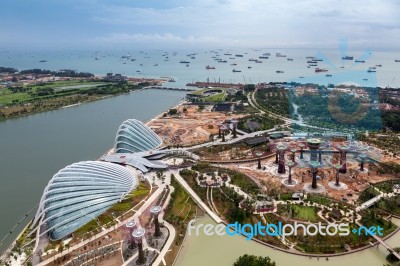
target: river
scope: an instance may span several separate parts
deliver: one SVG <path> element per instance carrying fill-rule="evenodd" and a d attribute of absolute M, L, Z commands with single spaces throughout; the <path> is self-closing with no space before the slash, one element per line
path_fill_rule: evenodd
<path fill-rule="evenodd" d="M 387 263 L 385 258 L 388 253 L 384 247 L 374 247 L 348 255 L 336 257 L 331 257 L 327 262 L 325 258 L 320 259 L 288 254 L 262 245 L 253 241 L 247 241 L 244 237 L 236 236 L 218 236 L 216 235 L 208 236 L 200 232 L 199 236 L 193 235 L 186 237 L 183 243 L 183 247 L 174 265 L 177 266 L 193 266 L 212 265 L 229 266 L 233 264 L 239 256 L 246 254 L 251 254 L 259 256 L 268 256 L 275 262 L 277 266 L 286 266 L 290 265 L 303 266 L 319 266 L 323 265 L 330 266 L 338 265 L 347 266 L 355 265 L 372 266 L 381 266 Z M 400 246 L 400 232 L 398 232 L 385 242 L 394 247 Z M 215 222 L 208 216 L 196 219 L 196 224 L 215 224 Z M 400 220 L 395 219 L 393 222 L 400 226 Z"/>
<path fill-rule="evenodd" d="M 185 92 L 153 90 L 144 90 L 76 106 L 5 121 L 0 123 L 0 210 L 1 214 L 0 225 L 0 242 L 25 214 L 31 209 L 37 205 L 44 189 L 51 177 L 60 169 L 72 163 L 84 160 L 95 160 L 113 146 L 116 132 L 120 124 L 126 119 L 133 118 L 143 121 L 147 121 L 177 103 L 185 96 Z M 25 219 L 4 242 L 0 247 L 0 253 L 4 251 L 27 223 L 29 219 Z M 28 218 L 32 218 L 34 211 Z"/>

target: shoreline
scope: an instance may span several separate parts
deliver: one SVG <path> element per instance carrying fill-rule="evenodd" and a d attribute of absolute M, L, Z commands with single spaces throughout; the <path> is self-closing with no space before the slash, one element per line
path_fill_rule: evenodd
<path fill-rule="evenodd" d="M 11 252 L 16 243 L 16 242 L 23 233 L 29 224 L 32 220 L 33 219 L 29 220 L 27 225 L 20 231 L 16 239 L 8 246 L 6 250 L 2 252 L 0 256 L 0 260 L 6 259 L 8 256 L 5 255 L 10 252 Z M 154 117 L 144 123 L 147 125 L 154 120 L 159 118 L 167 111 L 172 108 L 177 108 L 185 103 L 185 101 L 181 100 L 176 105 L 174 104 Z M 87 103 L 112 97 L 110 96 L 106 96 L 95 100 L 83 102 L 83 103 Z M 50 111 L 58 110 L 63 108 L 67 108 L 79 105 L 82 103 L 78 103 L 80 104 L 74 104 L 67 107 L 66 106 L 56 109 Z M 113 152 L 114 147 L 113 147 L 109 149 L 102 155 L 104 155 L 109 154 L 112 150 Z M 140 88 L 142 89 L 130 91 L 132 92 L 131 93 L 142 91 L 147 89 L 149 88 Z M 96 160 L 98 160 L 103 156 L 101 156 Z M 117 95 L 114 96 L 120 96 L 121 94 Z M 0 120 L 1 123 L 3 121 L 1 120 Z"/>

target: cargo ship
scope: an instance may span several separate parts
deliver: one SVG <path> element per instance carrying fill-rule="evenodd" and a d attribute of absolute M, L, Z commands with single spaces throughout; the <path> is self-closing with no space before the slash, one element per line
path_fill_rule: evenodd
<path fill-rule="evenodd" d="M 343 59 L 341 60 L 353 60 L 353 56 L 345 56 L 341 58 Z"/>
<path fill-rule="evenodd" d="M 328 70 L 324 68 L 321 68 L 317 67 L 316 69 L 315 67 L 315 72 L 318 72 L 316 73 L 321 72 L 327 72 Z"/>

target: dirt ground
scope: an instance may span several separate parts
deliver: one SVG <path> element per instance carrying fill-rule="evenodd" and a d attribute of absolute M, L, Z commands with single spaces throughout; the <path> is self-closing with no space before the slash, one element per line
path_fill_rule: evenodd
<path fill-rule="evenodd" d="M 324 194 L 335 199 L 340 201 L 344 198 L 346 198 L 348 203 L 352 204 L 359 198 L 359 193 L 368 187 L 370 183 L 374 183 L 391 179 L 394 179 L 389 175 L 379 175 L 373 172 L 368 172 L 359 173 L 358 169 L 359 169 L 358 163 L 351 162 L 347 164 L 347 174 L 340 174 L 340 182 L 346 185 L 348 189 L 339 190 L 333 189 L 327 183 L 335 181 L 336 171 L 329 168 L 319 169 L 317 174 L 322 178 L 318 180 L 318 184 L 323 186 L 325 190 Z M 249 176 L 253 179 L 264 185 L 263 190 L 267 192 L 272 190 L 284 192 L 289 191 L 297 192 L 298 191 L 302 192 L 304 189 L 304 185 L 312 182 L 310 170 L 306 168 L 297 169 L 293 168 L 291 177 L 299 182 L 294 186 L 286 186 L 281 182 L 288 177 L 288 168 L 285 174 L 281 175 L 276 175 L 267 169 L 265 170 L 257 169 L 257 162 L 252 162 L 238 165 L 234 164 L 226 165 L 226 167 L 239 171 Z M 266 168 L 275 169 L 276 165 L 274 156 L 272 158 L 262 161 L 262 166 L 269 166 Z M 368 164 L 364 167 L 368 170 Z"/>
<path fill-rule="evenodd" d="M 175 116 L 161 117 L 149 122 L 148 126 L 160 136 L 163 140 L 165 145 L 180 145 L 184 146 L 207 142 L 211 134 L 218 134 L 218 125 L 228 119 L 238 118 L 243 115 L 226 114 L 221 112 L 212 112 L 210 106 L 206 106 L 201 112 L 198 106 L 185 105 L 181 105 L 178 109 L 179 114 Z M 184 108 L 186 108 L 187 112 L 183 112 Z"/>

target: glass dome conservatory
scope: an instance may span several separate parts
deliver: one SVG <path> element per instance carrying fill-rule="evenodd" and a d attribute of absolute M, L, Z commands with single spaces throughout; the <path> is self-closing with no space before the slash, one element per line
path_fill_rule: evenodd
<path fill-rule="evenodd" d="M 106 162 L 94 161 L 86 161 L 73 164 L 62 169 L 54 175 L 46 187 L 40 202 L 39 207 L 33 222 L 33 226 L 38 224 L 38 228 L 43 228 L 42 225 L 46 224 L 46 229 L 41 230 L 40 234 L 49 233 L 49 237 L 55 240 L 60 239 L 70 234 L 88 222 L 94 219 L 116 203 L 120 201 L 133 189 L 137 187 L 137 179 L 133 172 L 122 166 Z"/>
<path fill-rule="evenodd" d="M 162 143 L 161 138 L 155 133 L 146 125 L 140 121 L 134 119 L 130 119 L 123 122 L 119 128 L 117 132 L 115 143 L 115 153 L 135 153 L 139 152 L 148 151 L 159 147 Z"/>

